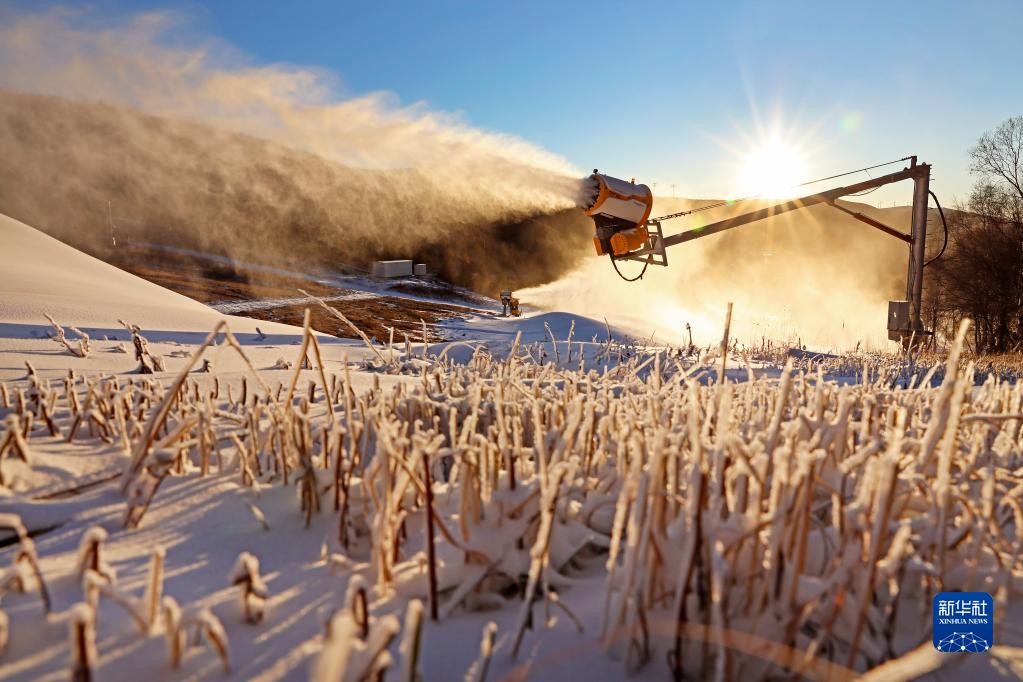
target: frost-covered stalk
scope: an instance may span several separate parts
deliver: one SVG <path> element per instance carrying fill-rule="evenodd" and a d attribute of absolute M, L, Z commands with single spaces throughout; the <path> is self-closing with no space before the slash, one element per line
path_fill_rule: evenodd
<path fill-rule="evenodd" d="M 607 576 L 605 583 L 605 592 L 602 621 L 601 635 L 602 639 L 607 635 L 614 581 L 617 568 L 621 542 L 632 500 L 635 496 L 638 483 L 633 477 L 629 477 L 622 486 L 617 498 L 607 561 L 605 565 Z"/>
<path fill-rule="evenodd" d="M 60 325 L 48 314 L 44 313 L 44 315 L 49 321 L 54 329 L 55 333 L 54 341 L 62 345 L 72 355 L 76 357 L 83 358 L 87 358 L 91 350 L 89 336 L 83 332 L 72 326 L 71 329 L 81 338 L 73 344 L 70 340 L 66 338 L 64 328 Z"/>
<path fill-rule="evenodd" d="M 74 682 L 90 682 L 92 678 L 92 670 L 97 662 L 97 653 L 95 643 L 95 613 L 92 607 L 85 603 L 78 603 L 70 610 L 69 629 L 69 641 L 71 653 L 71 677 Z"/>
<path fill-rule="evenodd" d="M 358 627 L 360 638 L 364 640 L 369 634 L 369 618 L 365 579 L 360 575 L 355 575 L 350 578 L 346 589 L 345 600 L 345 606 L 352 620 Z"/>
<path fill-rule="evenodd" d="M 85 602 L 94 610 L 98 608 L 101 591 L 100 586 L 105 583 L 104 579 L 96 571 L 89 569 L 83 574 L 81 583 L 83 595 Z"/>
<path fill-rule="evenodd" d="M 674 612 L 676 616 L 674 648 L 669 654 L 669 664 L 675 680 L 683 679 L 684 631 L 687 623 L 686 602 L 703 542 L 703 509 L 706 503 L 706 478 L 703 465 L 703 455 L 700 428 L 700 415 L 696 383 L 689 383 L 689 405 L 687 426 L 691 459 L 687 495 L 686 512 L 682 515 L 686 521 L 685 532 L 685 541 L 679 563 L 678 579 L 676 583 Z"/>
<path fill-rule="evenodd" d="M 392 570 L 396 540 L 394 524 L 392 519 L 394 506 L 392 500 L 394 484 L 391 460 L 400 456 L 388 431 L 381 431 L 378 435 L 381 441 L 379 455 L 373 460 L 371 472 L 367 475 L 367 479 L 382 478 L 383 500 L 374 499 L 375 511 L 371 528 L 373 533 L 372 543 L 374 548 L 372 564 L 376 575 L 378 593 L 384 593 L 391 588 Z M 369 480 L 370 493 L 375 495 L 375 481 Z"/>
<path fill-rule="evenodd" d="M 971 362 L 962 378 L 956 380 L 949 409 L 948 423 L 944 439 L 939 450 L 937 471 L 938 527 L 940 532 L 938 565 L 940 580 L 946 580 L 948 519 L 951 500 L 950 474 L 952 463 L 952 453 L 957 441 L 959 423 L 963 404 L 973 372 L 973 363 Z"/>
<path fill-rule="evenodd" d="M 333 400 L 331 400 L 331 392 L 327 382 L 319 342 L 311 328 L 309 332 L 314 355 L 316 360 L 318 373 L 324 393 L 325 399 L 327 423 L 333 427 L 336 421 L 333 404 Z M 324 459 L 327 460 L 327 443 L 324 439 Z"/>
<path fill-rule="evenodd" d="M 436 622 L 438 618 L 437 578 L 435 548 L 435 536 L 433 512 L 433 487 L 428 453 L 424 448 L 422 456 L 424 493 L 424 505 L 428 570 L 428 589 L 430 609 L 430 619 Z"/>
<path fill-rule="evenodd" d="M 636 498 L 629 519 L 625 556 L 617 613 L 612 622 L 613 630 L 624 625 L 627 637 L 631 638 L 637 627 L 642 607 L 642 589 L 640 583 L 642 576 L 649 532 L 649 498 L 648 494 L 649 474 L 644 474 L 641 478 Z M 625 662 L 627 669 L 631 669 L 631 656 L 632 648 L 630 644 Z M 634 609 L 629 610 L 630 604 Z"/>
<path fill-rule="evenodd" d="M 21 589 L 24 590 L 25 582 L 24 570 L 26 565 L 34 578 L 43 605 L 44 613 L 49 614 L 51 610 L 51 603 L 49 593 L 39 563 L 37 551 L 33 541 L 19 516 L 15 514 L 5 513 L 0 513 L 0 528 L 5 528 L 14 532 L 18 536 L 19 546 L 14 556 L 12 570 Z M 2 596 L 4 587 L 0 584 L 0 596 Z"/>
<path fill-rule="evenodd" d="M 97 526 L 92 526 L 84 533 L 80 542 L 77 557 L 77 568 L 79 576 L 83 576 L 87 571 L 92 570 L 102 577 L 110 584 L 116 581 L 116 572 L 105 559 L 103 546 L 108 536 L 107 532 L 104 528 Z"/>
<path fill-rule="evenodd" d="M 567 358 L 566 362 L 571 364 L 572 358 L 572 340 L 574 335 L 575 325 L 575 319 L 571 319 L 570 328 L 568 333 L 566 342 L 567 344 Z M 582 350 L 580 352 L 582 355 Z"/>
<path fill-rule="evenodd" d="M 156 623 L 162 598 L 164 575 L 163 567 L 166 553 L 164 547 L 157 547 L 152 551 L 144 598 L 145 620 L 151 632 Z"/>
<path fill-rule="evenodd" d="M 724 383 L 726 380 L 726 370 L 729 345 L 730 330 L 733 306 L 732 302 L 728 302 L 723 335 L 720 347 L 721 361 L 721 367 L 718 379 L 718 383 Z"/>
<path fill-rule="evenodd" d="M 491 621 L 484 625 L 481 636 L 479 656 L 466 673 L 464 678 L 465 682 L 485 682 L 493 652 L 495 636 L 498 628 L 495 622 Z"/>
<path fill-rule="evenodd" d="M 548 323 L 545 320 L 544 325 L 546 330 L 551 340 L 553 351 L 555 358 L 555 364 L 560 366 L 560 355 L 558 347 L 557 342 L 551 329 Z"/>
<path fill-rule="evenodd" d="M 0 610 L 0 656 L 3 656 L 7 646 L 9 638 L 10 626 L 9 618 L 4 611 Z"/>
<path fill-rule="evenodd" d="M 534 594 L 543 569 L 549 561 L 549 551 L 551 534 L 561 481 L 565 473 L 565 466 L 559 465 L 554 467 L 546 488 L 541 495 L 541 518 L 536 540 L 530 552 L 531 559 L 523 604 L 520 610 L 511 656 L 516 658 L 531 613 Z"/>
<path fill-rule="evenodd" d="M 409 602 L 406 610 L 402 638 L 399 648 L 399 653 L 401 657 L 401 668 L 399 676 L 400 682 L 415 682 L 419 679 L 418 664 L 421 643 L 423 606 L 421 601 L 414 599 Z"/>
<path fill-rule="evenodd" d="M 728 622 L 725 606 L 725 564 L 723 556 L 723 543 L 719 540 L 710 548 L 711 554 L 711 635 L 716 646 L 715 681 L 720 682 L 731 679 L 733 674 L 731 668 L 730 653 L 727 641 Z"/>
<path fill-rule="evenodd" d="M 185 650 L 187 646 L 187 635 L 183 627 L 181 610 L 176 600 L 169 596 L 163 598 L 162 603 L 163 622 L 165 635 L 168 647 L 169 664 L 174 669 L 179 668 Z"/>
<path fill-rule="evenodd" d="M 340 610 L 332 618 L 328 628 L 329 633 L 313 668 L 311 678 L 313 682 L 336 682 L 345 678 L 354 643 L 357 639 L 357 628 L 348 611 Z"/>
<path fill-rule="evenodd" d="M 31 465 L 33 458 L 27 441 L 23 432 L 23 428 L 17 416 L 13 414 L 8 414 L 5 420 L 6 435 L 0 442 L 0 459 L 1 461 L 5 453 L 9 450 L 25 463 Z M 28 419 L 32 413 L 28 413 Z M 0 485 L 4 485 L 1 481 Z"/>
<path fill-rule="evenodd" d="M 859 602 L 847 665 L 853 669 L 859 649 L 860 638 L 871 600 L 874 595 L 874 584 L 878 563 L 882 557 L 882 548 L 887 537 L 896 482 L 898 463 L 895 453 L 899 452 L 904 431 L 906 415 L 901 409 L 898 416 L 896 437 L 888 451 L 877 464 L 878 473 L 875 485 L 875 501 L 865 576 L 859 586 Z"/>
<path fill-rule="evenodd" d="M 208 609 L 203 609 L 198 615 L 196 620 L 198 632 L 202 635 L 206 642 L 217 654 L 221 661 L 225 673 L 229 673 L 231 669 L 227 635 L 220 620 Z"/>
<path fill-rule="evenodd" d="M 248 623 L 257 624 L 261 622 L 265 615 L 265 601 L 268 595 L 268 590 L 259 573 L 259 563 L 258 558 L 247 552 L 242 552 L 237 559 L 230 578 L 233 585 L 242 587 L 241 603 L 244 619 Z"/>
<path fill-rule="evenodd" d="M 108 599 L 122 608 L 132 619 L 142 633 L 148 633 L 151 629 L 146 620 L 143 604 L 131 596 L 119 590 L 95 570 L 89 569 L 84 574 L 82 580 L 82 588 L 86 601 L 93 610 L 98 609 L 100 596 Z"/>
<path fill-rule="evenodd" d="M 380 679 L 394 661 L 387 649 L 400 629 L 400 623 L 395 615 L 387 615 L 375 619 L 366 639 L 353 641 L 353 648 L 346 667 L 345 679 L 357 680 L 370 679 Z"/>

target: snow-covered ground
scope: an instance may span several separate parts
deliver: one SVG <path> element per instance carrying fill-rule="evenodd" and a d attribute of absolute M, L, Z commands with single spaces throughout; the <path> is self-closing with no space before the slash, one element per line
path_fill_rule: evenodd
<path fill-rule="evenodd" d="M 190 332 L 205 333 L 225 317 L 202 304 L 122 271 L 60 242 L 26 225 L 0 214 L 0 236 L 3 244 L 4 266 L 0 271 L 0 320 L 4 325 L 4 336 L 31 336 L 33 328 L 48 327 L 47 313 L 61 324 L 94 330 L 97 335 L 122 333 L 125 328 L 117 320 L 122 319 L 151 331 Z M 238 333 L 254 333 L 257 322 L 243 318 L 233 318 L 231 323 Z M 295 330 L 282 325 L 258 323 L 266 333 L 294 334 Z"/>
<path fill-rule="evenodd" d="M 144 529 L 121 530 L 125 502 L 116 484 L 127 460 L 123 450 L 90 436 L 68 445 L 66 438 L 30 437 L 31 466 L 7 457 L 2 465 L 9 488 L 0 487 L 0 513 L 16 513 L 34 535 L 53 609 L 45 615 L 32 595 L 6 594 L 0 603 L 10 619 L 8 647 L 0 661 L 0 679 L 65 678 L 70 654 L 66 633 L 71 606 L 83 597 L 73 563 L 79 540 L 86 529 L 97 526 L 108 529 L 107 558 L 118 570 L 118 589 L 140 597 L 151 549 L 158 545 L 167 550 L 164 591 L 196 613 L 204 606 L 219 614 L 230 637 L 232 670 L 237 678 L 306 678 L 331 609 L 342 604 L 349 576 L 324 562 L 323 547 L 335 549 L 336 519 L 318 518 L 309 530 L 294 509 L 294 491 L 279 486 L 266 491 L 241 489 L 232 475 L 216 475 L 197 486 L 190 475 L 167 483 L 148 512 Z M 273 387 L 288 382 L 292 369 L 270 369 L 280 359 L 297 363 L 302 335 L 301 328 L 228 315 L 112 267 L 15 220 L 0 215 L 0 234 L 9 266 L 0 272 L 0 381 L 9 382 L 11 393 L 24 386 L 30 370 L 43 381 L 59 382 L 70 370 L 80 377 L 131 376 L 137 366 L 130 333 L 119 320 L 139 325 L 152 353 L 162 358 L 167 371 L 154 376 L 166 380 L 177 372 L 217 323 L 226 321 L 264 382 Z M 180 670 L 171 674 L 162 637 L 139 637 L 125 613 L 102 606 L 98 625 L 99 679 L 206 676 L 220 670 L 215 654 L 193 650 Z M 430 679 L 459 679 L 477 658 L 480 629 L 493 619 L 504 634 L 516 616 L 511 608 L 499 613 L 462 614 L 426 631 L 421 666 Z M 495 352 L 506 352 L 520 330 L 523 344 L 547 342 L 546 322 L 561 334 L 577 321 L 577 340 L 606 339 L 607 329 L 584 318 L 542 314 L 514 320 L 480 316 L 474 323 L 457 322 L 475 347 L 492 345 Z M 238 624 L 227 578 L 236 556 L 244 550 L 259 555 L 262 572 L 272 590 L 266 628 Z M 352 388 L 360 394 L 373 386 L 415 381 L 415 377 L 359 371 L 360 365 L 376 357 L 361 341 L 320 337 L 325 371 L 338 375 L 348 367 Z M 593 637 L 580 637 L 572 630 L 545 639 L 542 651 L 534 647 L 535 669 L 603 670 L 603 662 L 589 655 Z M 244 360 L 220 339 L 220 344 L 205 353 L 215 372 L 194 376 L 204 386 L 211 386 L 214 376 L 224 392 L 230 383 L 237 397 L 244 377 L 256 387 Z M 51 338 L 54 330 L 46 314 L 63 326 L 72 343 L 79 338 L 72 327 L 90 336 L 88 357 L 75 357 Z M 590 621 L 594 617 L 586 588 L 575 593 L 577 614 Z M 371 281 L 348 277 L 345 284 L 361 286 L 369 297 L 384 292 Z M 374 613 L 402 612 L 404 600 L 374 604 Z M 255 506 L 270 523 L 267 531 L 252 513 Z M 304 388 L 317 372 L 304 370 L 299 381 Z M 455 344 L 448 355 L 463 357 L 466 347 Z M 10 565 L 10 550 L 0 555 L 0 565 Z M 441 353 L 451 344 L 438 344 L 427 351 Z M 506 672 L 515 666 L 504 662 L 494 666 Z M 601 580 L 591 577 L 591 589 L 599 589 Z"/>
<path fill-rule="evenodd" d="M 794 669 L 811 678 L 850 679 L 871 667 L 884 679 L 913 679 L 942 666 L 941 677 L 994 675 L 993 661 L 1011 661 L 1021 640 L 1018 613 L 1023 450 L 1018 429 L 1023 388 L 994 382 L 969 392 L 970 380 L 902 391 L 883 378 L 847 386 L 800 372 L 729 364 L 728 379 L 757 378 L 744 384 L 715 382 L 714 363 L 651 347 L 641 331 L 558 312 L 532 312 L 521 318 L 472 317 L 443 323 L 458 343 L 388 346 L 305 334 L 300 328 L 223 314 L 98 261 L 0 215 L 6 268 L 0 271 L 0 525 L 23 526 L 33 541 L 0 529 L 0 672 L 0 679 L 66 679 L 82 655 L 96 679 L 198 679 L 224 675 L 236 679 L 362 679 L 389 663 L 393 679 L 480 679 L 669 679 L 678 632 L 686 678 L 761 679 Z M 929 648 L 930 591 L 938 585 L 996 594 L 996 649 L 967 661 Z M 412 599 L 427 605 L 418 646 L 412 646 L 416 619 L 405 620 Z M 154 374 L 139 374 L 134 343 L 143 343 Z M 481 635 L 495 625 L 493 656 L 481 656 Z M 197 355 L 210 331 L 224 323 L 214 345 Z M 58 342 L 47 314 L 65 330 L 67 346 Z M 137 339 L 119 320 L 139 326 Z"/>

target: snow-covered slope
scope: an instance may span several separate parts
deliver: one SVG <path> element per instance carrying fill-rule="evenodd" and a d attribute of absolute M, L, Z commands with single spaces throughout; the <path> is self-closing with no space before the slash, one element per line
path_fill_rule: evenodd
<path fill-rule="evenodd" d="M 294 361 L 292 346 L 299 342 L 302 330 L 293 326 L 221 313 L 203 304 L 100 261 L 25 224 L 0 214 L 0 242 L 4 247 L 4 268 L 0 270 L 0 360 L 0 382 L 24 377 L 27 362 L 49 379 L 63 376 L 68 369 L 92 374 L 133 372 L 138 363 L 129 351 L 130 339 L 119 319 L 139 326 L 172 375 L 185 363 L 191 349 L 223 319 L 243 344 L 250 359 L 261 371 L 276 364 L 279 357 Z M 517 335 L 522 346 L 534 345 L 537 358 L 558 356 L 550 342 L 554 337 L 564 358 L 579 357 L 578 350 L 590 357 L 603 351 L 609 331 L 617 342 L 641 336 L 584 316 L 553 312 L 533 312 L 519 318 L 500 318 L 485 314 L 441 323 L 459 342 L 446 354 L 457 361 L 469 361 L 475 348 L 483 345 L 499 358 L 511 351 Z M 323 358 L 328 368 L 336 371 L 347 361 L 358 362 L 376 356 L 359 341 L 324 336 Z M 76 327 L 90 336 L 93 350 L 87 358 L 73 357 L 47 337 L 53 333 L 47 314 L 65 328 Z M 240 379 L 245 365 L 234 353 L 217 353 L 210 357 L 222 378 Z M 442 353 L 451 343 L 432 344 L 429 352 Z M 377 347 L 391 358 L 393 354 L 381 346 Z"/>
<path fill-rule="evenodd" d="M 117 319 L 124 319 L 145 329 L 184 332 L 207 332 L 226 316 L 209 307 L 98 260 L 14 219 L 0 214 L 0 242 L 3 246 L 3 266 L 0 270 L 0 324 L 4 336 L 25 335 L 28 326 L 50 326 L 44 314 L 50 314 L 59 324 L 98 329 L 123 330 Z M 257 321 L 245 318 L 231 317 L 231 328 L 238 332 L 254 332 Z M 260 328 L 267 333 L 297 333 L 294 327 L 259 321 Z"/>
<path fill-rule="evenodd" d="M 65 375 L 69 369 L 88 375 L 133 373 L 139 365 L 131 350 L 130 335 L 119 320 L 140 326 L 152 352 L 162 358 L 170 377 L 184 365 L 193 350 L 222 320 L 246 348 L 246 355 L 260 371 L 274 366 L 280 358 L 294 362 L 303 330 L 295 326 L 225 314 L 89 256 L 29 226 L 0 214 L 0 252 L 3 256 L 0 272 L 0 382 L 24 378 L 28 363 L 45 378 L 56 379 Z M 346 359 L 355 362 L 375 355 L 359 341 L 324 336 L 324 361 L 338 369 Z M 68 330 L 68 337 L 73 338 L 72 325 L 90 336 L 91 352 L 85 357 L 75 357 L 48 337 L 54 333 L 46 314 Z M 234 353 L 223 353 L 218 347 L 208 356 L 222 378 L 238 380 L 245 374 L 245 363 Z M 288 372 L 276 371 L 284 379 Z"/>

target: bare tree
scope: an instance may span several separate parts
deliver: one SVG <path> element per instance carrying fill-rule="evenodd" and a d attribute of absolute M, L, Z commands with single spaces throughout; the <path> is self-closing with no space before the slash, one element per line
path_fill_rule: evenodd
<path fill-rule="evenodd" d="M 996 184 L 1005 183 L 1023 202 L 1023 116 L 1016 116 L 1006 120 L 993 131 L 986 132 L 980 137 L 976 145 L 969 150 L 971 161 L 970 170 L 983 178 Z"/>
<path fill-rule="evenodd" d="M 972 172 L 978 177 L 967 203 L 956 211 L 948 211 L 949 247 L 945 255 L 929 270 L 930 284 L 928 288 L 927 312 L 935 327 L 951 332 L 963 317 L 973 318 L 973 346 L 979 352 L 1002 352 L 1018 350 L 1023 346 L 1023 115 L 1005 120 L 995 131 L 984 133 L 969 151 Z"/>

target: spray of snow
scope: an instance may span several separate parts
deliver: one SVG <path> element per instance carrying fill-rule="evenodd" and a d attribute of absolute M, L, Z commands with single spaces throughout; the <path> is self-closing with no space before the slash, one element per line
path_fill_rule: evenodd
<path fill-rule="evenodd" d="M 765 339 L 826 349 L 885 348 L 885 301 L 903 297 L 906 261 L 904 245 L 824 205 L 785 214 L 668 249 L 668 268 L 650 266 L 641 281 L 627 282 L 618 277 L 606 258 L 590 258 L 561 279 L 517 294 L 524 302 L 550 309 L 598 317 L 605 316 L 613 323 L 646 330 L 662 343 L 685 344 L 689 341 L 688 323 L 697 346 L 718 342 L 728 300 L 735 303 L 731 335 L 742 343 L 757 346 Z M 742 204 L 663 223 L 666 235 L 700 226 L 759 206 Z M 904 231 L 909 219 L 908 209 L 901 208 L 872 216 Z M 696 201 L 656 199 L 653 216 L 690 208 Z M 623 261 L 619 266 L 625 276 L 636 276 L 642 265 Z M 860 205 L 855 209 L 870 214 L 874 209 Z"/>
<path fill-rule="evenodd" d="M 582 174 L 561 158 L 515 137 L 474 128 L 458 116 L 435 111 L 423 102 L 405 105 L 385 91 L 346 97 L 335 76 L 317 69 L 275 64 L 253 65 L 228 45 L 196 35 L 185 16 L 171 12 L 145 13 L 122 19 L 100 18 L 90 11 L 60 9 L 34 14 L 14 14 L 0 25 L 0 89 L 0 125 L 0 211 L 97 251 L 121 235 L 182 244 L 239 257 L 284 260 L 351 262 L 377 257 L 429 257 L 447 275 L 487 287 L 473 271 L 535 269 L 525 253 L 553 254 L 559 225 L 516 229 L 523 222 L 571 212 L 577 228 L 583 222 L 575 207 Z M 569 258 L 554 253 L 554 267 L 541 269 L 531 278 L 542 282 L 566 269 L 581 254 L 577 247 Z M 573 245 L 585 242 L 583 228 Z"/>

